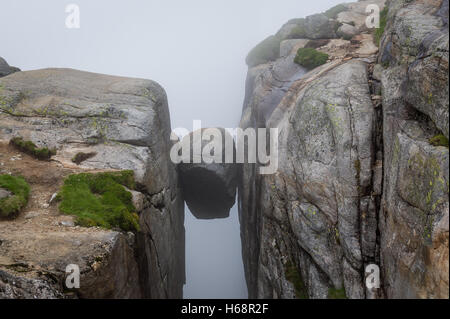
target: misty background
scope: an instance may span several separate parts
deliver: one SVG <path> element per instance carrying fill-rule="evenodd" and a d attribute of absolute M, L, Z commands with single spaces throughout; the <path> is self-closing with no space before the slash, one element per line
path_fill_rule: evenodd
<path fill-rule="evenodd" d="M 71 1 L 51 0 L 0 0 L 0 54 L 10 65 L 20 67 L 23 71 L 51 67 L 63 67 L 114 75 L 152 79 L 162 85 L 167 92 L 171 116 L 172 128 L 182 127 L 192 130 L 192 120 L 201 120 L 203 127 L 238 127 L 244 97 L 246 73 L 245 56 L 255 45 L 278 30 L 288 20 L 322 12 L 343 1 L 339 0 L 320 0 L 310 1 L 288 0 L 144 0 L 75 0 Z M 228 219 L 208 221 L 196 220 L 186 207 L 186 271 L 187 281 L 184 291 L 185 298 L 248 298 L 242 261 L 238 212 L 236 205 L 232 210 Z M 81 29 L 67 29 L 65 7 L 71 3 L 77 4 L 80 9 Z"/>

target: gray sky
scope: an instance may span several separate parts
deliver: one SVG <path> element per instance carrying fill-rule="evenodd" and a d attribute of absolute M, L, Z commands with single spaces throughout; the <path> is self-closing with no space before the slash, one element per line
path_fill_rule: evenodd
<path fill-rule="evenodd" d="M 300 1 L 296 0 L 123 0 L 74 0 L 70 1 L 52 0 L 0 0 L 0 54 L 10 64 L 25 70 L 53 67 L 67 67 L 94 72 L 151 79 L 161 83 L 168 95 L 173 129 L 178 126 L 192 130 L 192 120 L 199 119 L 204 126 L 236 127 L 239 121 L 244 95 L 246 71 L 245 58 L 252 47 L 269 35 L 274 33 L 288 20 L 324 11 L 343 1 L 335 0 Z M 238 298 L 247 296 L 243 272 L 237 211 L 234 207 L 231 219 L 214 221 L 196 221 L 188 211 L 186 221 L 187 283 L 184 296 L 196 298 Z M 65 6 L 71 2 L 80 6 L 81 29 L 65 29 Z"/>

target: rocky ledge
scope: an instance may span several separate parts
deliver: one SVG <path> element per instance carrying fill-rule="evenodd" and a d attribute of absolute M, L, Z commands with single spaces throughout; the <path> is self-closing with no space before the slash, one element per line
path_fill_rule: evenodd
<path fill-rule="evenodd" d="M 117 77 L 65 69 L 47 69 L 14 73 L 0 79 L 0 138 L 2 142 L 1 173 L 22 175 L 31 184 L 31 197 L 27 208 L 15 220 L 0 220 L 0 297 L 28 297 L 41 298 L 66 296 L 64 289 L 65 267 L 69 264 L 78 264 L 81 271 L 81 289 L 74 292 L 76 298 L 126 298 L 131 297 L 154 298 L 181 298 L 184 281 L 184 205 L 178 189 L 177 173 L 169 158 L 170 144 L 170 120 L 165 92 L 157 83 L 147 80 Z M 118 230 L 106 230 L 97 228 L 71 227 L 74 221 L 60 214 L 55 203 L 49 204 L 52 194 L 58 190 L 66 176 L 73 173 L 119 171 L 132 169 L 137 186 L 133 196 L 139 219 L 140 232 L 128 233 Z M 20 137 L 38 147 L 54 151 L 50 162 L 37 161 L 6 144 L 14 137 Z"/>

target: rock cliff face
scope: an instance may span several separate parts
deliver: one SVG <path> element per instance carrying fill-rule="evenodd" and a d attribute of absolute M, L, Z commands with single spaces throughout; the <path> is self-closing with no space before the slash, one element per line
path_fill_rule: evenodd
<path fill-rule="evenodd" d="M 274 175 L 258 175 L 257 165 L 244 163 L 239 194 L 239 206 L 244 263 L 250 298 L 332 298 L 343 296 L 354 298 L 448 297 L 448 147 L 434 146 L 429 139 L 438 134 L 448 135 L 448 1 L 391 1 L 387 3 L 387 24 L 379 54 L 372 31 L 365 27 L 367 5 L 375 3 L 382 9 L 385 1 L 361 1 L 342 6 L 338 13 L 325 21 L 323 15 L 288 22 L 276 35 L 280 41 L 280 53 L 267 61 L 258 60 L 249 67 L 241 127 L 267 127 L 279 129 L 279 169 Z M 301 47 L 312 47 L 329 55 L 327 63 L 308 72 L 293 62 L 296 52 Z M 366 289 L 365 269 L 370 263 L 381 267 L 381 289 Z M 322 21 L 314 33 L 305 30 L 300 37 L 292 24 L 298 25 L 309 19 Z M 337 23 L 340 32 L 321 34 L 320 29 Z M 255 49 L 246 61 L 254 62 Z"/>
<path fill-rule="evenodd" d="M 20 136 L 40 147 L 56 148 L 57 154 L 44 167 L 31 161 L 18 155 L 2 158 L 2 169 L 22 174 L 32 181 L 32 193 L 46 182 L 40 204 L 33 199 L 30 205 L 36 210 L 30 218 L 20 217 L 13 221 L 0 221 L 0 258 L 5 258 L 0 264 L 0 296 L 13 297 L 61 297 L 66 264 L 79 264 L 81 272 L 81 289 L 75 292 L 77 297 L 88 298 L 92 297 L 119 298 L 135 297 L 152 298 L 181 298 L 184 281 L 184 205 L 178 189 L 177 173 L 169 157 L 170 145 L 170 121 L 165 91 L 153 81 L 101 75 L 68 69 L 46 69 L 12 74 L 0 79 L 0 139 L 6 144 L 12 137 Z M 52 194 L 48 191 L 61 184 L 62 177 L 72 172 L 114 171 L 123 169 L 134 170 L 138 191 L 133 193 L 139 212 L 140 230 L 137 234 L 100 230 L 86 230 L 80 227 L 69 228 L 59 225 L 57 209 L 47 203 Z M 71 160 L 78 154 L 91 154 L 86 160 L 76 164 Z M 48 171 L 50 175 L 35 175 L 54 164 L 54 171 Z M 19 167 L 15 164 L 26 159 L 30 163 Z M 15 271 L 18 264 L 26 268 L 26 272 Z M 33 171 L 33 165 L 38 165 L 38 170 Z M 53 176 L 58 169 L 61 175 Z"/>
<path fill-rule="evenodd" d="M 430 145 L 430 139 L 437 135 L 443 135 L 448 139 L 449 135 L 448 126 L 449 111 L 448 70 L 449 41 L 448 24 L 448 1 L 415 1 L 405 5 L 399 1 L 392 1 L 389 7 L 388 22 L 380 49 L 379 62 L 387 67 L 382 73 L 381 82 L 383 95 L 384 177 L 384 190 L 380 214 L 381 256 L 382 268 L 386 295 L 391 298 L 407 297 L 414 298 L 449 298 L 449 223 L 448 219 L 449 209 L 449 156 L 448 147 Z"/>

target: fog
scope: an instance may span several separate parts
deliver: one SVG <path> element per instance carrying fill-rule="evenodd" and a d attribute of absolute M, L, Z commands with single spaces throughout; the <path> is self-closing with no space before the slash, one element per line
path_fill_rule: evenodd
<path fill-rule="evenodd" d="M 244 95 L 246 71 L 245 58 L 250 49 L 269 35 L 275 33 L 287 20 L 325 11 L 342 0 L 321 0 L 309 1 L 287 0 L 272 1 L 266 0 L 151 0 L 147 1 L 77 0 L 68 1 L 54 0 L 0 0 L 0 55 L 12 65 L 27 70 L 51 67 L 66 67 L 101 73 L 151 79 L 161 84 L 168 94 L 172 128 L 183 127 L 192 130 L 192 120 L 201 120 L 204 127 L 236 127 L 239 121 Z M 239 222 L 235 206 L 229 219 L 212 221 L 197 221 L 186 208 L 186 260 L 187 282 L 184 292 L 186 298 L 247 298 L 241 254 Z M 68 3 L 76 3 L 80 9 L 81 29 L 67 29 L 65 8 Z"/>

